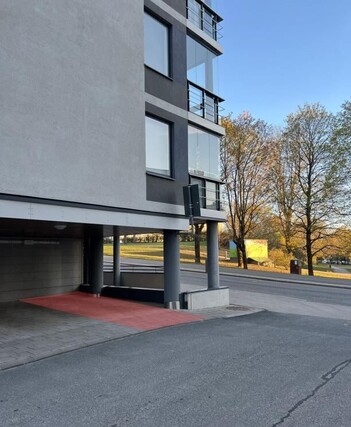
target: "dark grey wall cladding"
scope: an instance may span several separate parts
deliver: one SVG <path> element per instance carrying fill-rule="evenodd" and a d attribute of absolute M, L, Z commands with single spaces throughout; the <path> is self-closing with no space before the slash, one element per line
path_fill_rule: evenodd
<path fill-rule="evenodd" d="M 187 120 L 178 116 L 156 107 L 150 104 L 146 103 L 146 114 L 166 120 L 172 123 L 172 160 L 173 180 L 152 175 L 147 175 L 147 200 L 182 205 L 183 199 L 182 187 L 188 184 L 188 125 Z"/>
<path fill-rule="evenodd" d="M 23 298 L 67 292 L 74 290 L 82 283 L 82 244 L 80 239 L 74 240 L 57 240 L 58 244 L 33 244 L 27 245 L 23 244 L 5 243 L 0 243 L 0 302 L 13 301 Z"/>
<path fill-rule="evenodd" d="M 186 57 L 186 27 L 177 20 L 149 1 L 145 0 L 146 10 L 155 16 L 160 18 L 170 24 L 171 30 L 170 52 L 171 60 L 171 78 L 166 77 L 145 66 L 145 91 L 148 93 L 184 109 L 187 109 L 187 80 Z"/>
<path fill-rule="evenodd" d="M 174 9 L 179 13 L 185 17 L 186 17 L 186 0 L 163 0 L 163 1 Z"/>

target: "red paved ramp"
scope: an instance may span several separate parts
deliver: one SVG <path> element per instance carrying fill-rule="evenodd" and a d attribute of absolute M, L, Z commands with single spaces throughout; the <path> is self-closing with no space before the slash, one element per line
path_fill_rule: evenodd
<path fill-rule="evenodd" d="M 166 309 L 152 306 L 136 302 L 106 297 L 97 298 L 89 294 L 78 292 L 73 292 L 66 294 L 32 298 L 20 300 L 23 302 L 73 314 L 98 320 L 117 324 L 130 327 L 144 331 L 156 329 L 169 326 L 203 320 L 205 318 L 200 316 Z"/>

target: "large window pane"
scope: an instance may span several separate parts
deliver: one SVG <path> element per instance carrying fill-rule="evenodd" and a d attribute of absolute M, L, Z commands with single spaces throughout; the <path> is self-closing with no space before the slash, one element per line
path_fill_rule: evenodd
<path fill-rule="evenodd" d="M 145 64 L 159 72 L 168 76 L 169 74 L 169 40 L 168 27 L 149 15 L 145 13 L 144 18 L 144 36 Z"/>
<path fill-rule="evenodd" d="M 170 126 L 167 124 L 146 116 L 146 167 L 147 171 L 169 176 L 171 175 L 170 160 Z"/>
<path fill-rule="evenodd" d="M 206 206 L 206 200 L 205 189 L 204 184 L 205 184 L 204 180 L 192 177 L 191 178 L 191 184 L 194 185 L 198 185 L 199 187 L 200 206 L 201 208 L 205 208 Z"/>
<path fill-rule="evenodd" d="M 187 35 L 187 74 L 188 80 L 209 91 L 216 94 L 218 93 L 218 59 L 216 55 L 204 46 L 191 37 Z"/>
<path fill-rule="evenodd" d="M 218 208 L 218 189 L 217 191 L 218 184 L 216 183 L 207 181 L 206 184 L 206 208 L 208 209 L 217 210 Z"/>
<path fill-rule="evenodd" d="M 188 19 L 198 27 L 198 28 L 202 28 L 202 9 L 200 3 L 195 0 L 188 0 Z"/>
<path fill-rule="evenodd" d="M 216 38 L 216 23 L 214 17 L 214 15 L 205 10 L 204 9 L 203 16 L 203 29 L 210 37 L 215 38 Z"/>
<path fill-rule="evenodd" d="M 189 173 L 197 175 L 216 179 L 220 179 L 219 166 L 219 137 L 191 126 L 188 126 L 188 155 Z"/>
<path fill-rule="evenodd" d="M 204 0 L 204 3 L 208 5 L 210 7 L 215 10 L 216 8 L 217 10 L 217 0 Z"/>
<path fill-rule="evenodd" d="M 203 97 L 203 91 L 189 84 L 189 91 L 188 95 L 189 103 L 189 111 L 202 117 L 203 117 L 204 112 Z"/>

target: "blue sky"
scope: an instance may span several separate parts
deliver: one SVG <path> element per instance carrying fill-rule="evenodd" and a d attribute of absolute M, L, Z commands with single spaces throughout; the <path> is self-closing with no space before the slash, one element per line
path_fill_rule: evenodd
<path fill-rule="evenodd" d="M 318 101 L 332 112 L 337 112 L 344 101 L 351 98 L 351 0 L 219 0 L 217 10 L 224 19 L 222 43 L 226 53 L 220 58 L 220 93 L 226 100 L 224 104 L 225 114 L 231 112 L 236 115 L 243 111 L 248 111 L 256 117 L 275 125 L 282 125 L 287 114 L 295 111 L 299 105 Z"/>

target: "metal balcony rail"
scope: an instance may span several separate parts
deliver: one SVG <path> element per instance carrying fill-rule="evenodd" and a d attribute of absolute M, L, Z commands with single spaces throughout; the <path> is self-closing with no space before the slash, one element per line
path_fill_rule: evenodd
<path fill-rule="evenodd" d="M 140 265 L 134 264 L 121 263 L 120 267 L 120 271 L 123 272 L 143 273 L 147 272 L 154 273 L 163 273 L 164 269 L 163 265 L 154 265 L 144 264 Z M 104 264 L 103 268 L 105 272 L 112 272 L 113 270 L 113 262 L 111 261 L 104 260 Z"/>
<path fill-rule="evenodd" d="M 220 120 L 220 113 L 224 110 L 219 104 L 222 100 L 222 99 L 199 87 L 193 84 L 188 82 L 188 111 L 189 111 L 214 123 L 219 124 Z"/>
<path fill-rule="evenodd" d="M 216 210 L 220 211 L 222 209 L 221 205 L 220 196 L 220 189 L 213 190 L 208 188 L 205 183 L 204 185 L 199 185 L 200 204 L 201 208 L 204 208 L 212 210 Z M 194 171 L 194 175 L 196 174 L 197 177 L 196 171 Z M 192 171 L 188 171 L 191 173 L 192 175 Z M 206 182 L 204 181 L 202 180 L 202 182 Z"/>
<path fill-rule="evenodd" d="M 222 32 L 223 27 L 219 23 L 222 19 L 218 15 L 212 11 L 212 9 L 205 4 L 196 0 L 188 0 L 187 5 L 187 19 L 195 25 L 216 41 L 220 40 L 223 37 Z"/>

